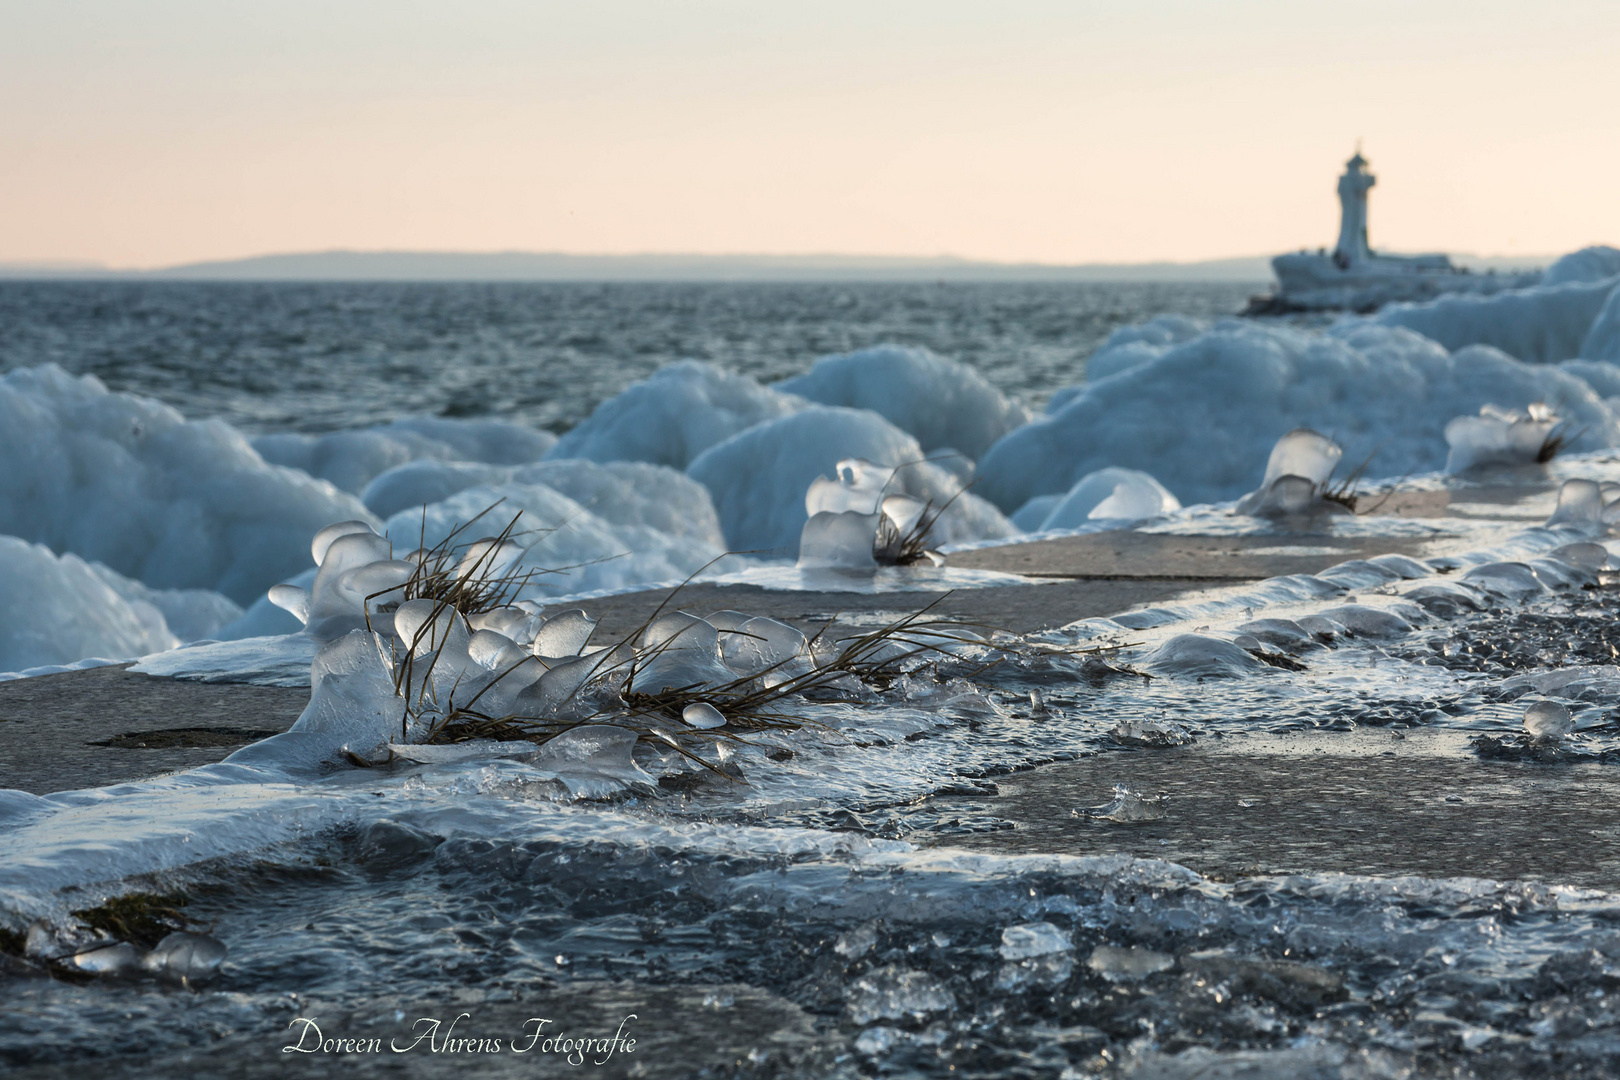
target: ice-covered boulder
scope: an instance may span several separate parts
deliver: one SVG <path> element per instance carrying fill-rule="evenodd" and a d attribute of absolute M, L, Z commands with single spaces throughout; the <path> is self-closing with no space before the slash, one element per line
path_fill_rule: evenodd
<path fill-rule="evenodd" d="M 1617 282 L 1611 278 L 1595 281 L 1577 281 L 1485 295 L 1456 294 L 1423 303 L 1389 305 L 1369 319 L 1379 325 L 1407 327 L 1453 351 L 1472 345 L 1490 346 L 1526 362 L 1552 363 L 1581 356 L 1586 339 Z"/>
<path fill-rule="evenodd" d="M 0 536 L 0 607 L 6 614 L 0 622 L 0 671 L 16 671 L 43 665 L 65 664 L 90 657 L 129 658 L 174 648 L 180 641 L 170 630 L 160 609 L 144 600 L 119 594 L 106 573 L 70 553 L 59 557 L 45 547 L 8 536 Z"/>
<path fill-rule="evenodd" d="M 803 400 L 762 386 L 746 376 L 729 373 L 712 364 L 684 360 L 666 367 L 601 404 L 586 420 L 564 435 L 546 456 L 550 459 L 581 458 L 597 461 L 641 461 L 683 469 L 708 448 L 756 424 L 789 414 L 804 406 Z"/>
<path fill-rule="evenodd" d="M 1180 501 L 1151 475 L 1135 470 L 1110 467 L 1087 474 L 1062 497 L 1047 497 L 1055 500 L 1036 528 L 1041 530 L 1078 528 L 1088 521 L 1101 519 L 1142 520 L 1179 509 Z"/>
<path fill-rule="evenodd" d="M 1568 284 L 1574 282 L 1595 282 L 1620 276 L 1620 249 L 1603 245 L 1593 245 L 1565 255 L 1556 260 L 1544 273 L 1540 283 L 1544 286 L 1552 286 Z"/>
<path fill-rule="evenodd" d="M 1028 412 L 1009 400 L 973 369 L 923 348 L 883 345 L 820 358 L 805 374 L 774 384 L 774 388 L 825 405 L 871 409 L 914 437 L 925 452 L 949 446 L 976 460 L 1002 435 L 1028 420 Z"/>
<path fill-rule="evenodd" d="M 74 553 L 159 589 L 203 588 L 222 593 L 238 603 L 252 603 L 268 586 L 305 567 L 309 536 L 328 521 L 369 516 L 357 499 L 305 474 L 267 464 L 242 434 L 220 420 L 188 422 L 171 408 L 153 400 L 109 391 L 93 376 L 75 377 L 53 365 L 9 371 L 0 381 L 0 532 Z"/>
<path fill-rule="evenodd" d="M 497 466 L 467 462 L 452 462 L 429 458 L 425 458 L 396 465 L 376 475 L 364 488 L 360 499 L 371 512 L 384 519 L 412 507 L 419 508 L 442 500 L 470 487 L 499 482 L 509 477 L 511 470 Z"/>
<path fill-rule="evenodd" d="M 974 491 L 1007 510 L 1021 507 L 1034 497 L 1065 492 L 1088 473 L 1113 465 L 1151 473 L 1184 502 L 1218 501 L 1243 495 L 1254 483 L 1253 469 L 1281 435 L 1301 425 L 1333 433 L 1356 463 L 1372 453 L 1365 475 L 1374 477 L 1437 470 L 1445 464 L 1444 424 L 1490 403 L 1522 407 L 1534 401 L 1555 401 L 1580 436 L 1570 449 L 1588 449 L 1620 443 L 1616 414 L 1585 382 L 1555 365 L 1524 364 L 1494 349 L 1473 346 L 1453 353 L 1411 331 L 1358 321 L 1321 333 L 1253 322 L 1223 323 L 1140 364 L 1083 387 L 1064 407 L 1005 436 L 982 458 Z"/>
<path fill-rule="evenodd" d="M 840 459 L 857 458 L 892 469 L 901 465 L 886 492 L 909 495 L 940 505 L 955 498 L 936 524 L 939 543 L 1013 534 L 1013 528 L 1001 514 L 971 493 L 961 494 L 961 483 L 953 473 L 925 459 L 916 440 L 871 411 L 813 405 L 796 413 L 755 426 L 704 452 L 686 471 L 709 490 L 731 550 L 794 556 L 806 519 L 805 493 L 816 478 L 833 473 Z"/>
<path fill-rule="evenodd" d="M 252 444 L 268 462 L 299 469 L 351 493 L 360 494 L 372 480 L 384 472 L 413 461 L 461 461 L 508 465 L 536 461 L 558 441 L 552 434 L 499 420 L 423 416 L 406 418 L 372 428 L 317 435 L 297 433 L 276 433 L 256 437 Z"/>

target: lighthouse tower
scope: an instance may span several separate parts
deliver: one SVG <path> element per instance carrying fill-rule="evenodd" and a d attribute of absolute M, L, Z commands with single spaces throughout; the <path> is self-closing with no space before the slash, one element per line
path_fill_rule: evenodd
<path fill-rule="evenodd" d="M 1357 148 L 1357 152 L 1347 163 L 1345 172 L 1338 181 L 1338 193 L 1341 204 L 1341 228 L 1334 254 L 1334 262 L 1344 269 L 1365 261 L 1371 256 L 1367 232 L 1367 192 L 1377 181 L 1366 169 L 1367 163 Z"/>

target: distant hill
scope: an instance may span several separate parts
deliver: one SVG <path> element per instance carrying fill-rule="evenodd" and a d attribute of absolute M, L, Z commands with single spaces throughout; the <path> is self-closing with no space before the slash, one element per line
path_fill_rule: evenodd
<path fill-rule="evenodd" d="M 72 278 L 219 281 L 633 281 L 744 282 L 748 281 L 1225 282 L 1264 285 L 1272 280 L 1269 255 L 1204 261 L 1066 265 L 985 262 L 949 257 L 930 258 L 821 255 L 583 255 L 513 252 L 492 253 L 328 251 L 257 256 L 243 259 L 199 262 L 146 271 L 118 271 L 88 263 L 46 262 L 0 263 L 0 278 Z M 1520 269 L 1548 265 L 1552 257 L 1453 257 L 1476 271 Z"/>
<path fill-rule="evenodd" d="M 1257 257 L 1194 263 L 1099 264 L 1068 266 L 979 262 L 964 259 L 818 255 L 793 256 L 707 255 L 578 255 L 512 252 L 506 253 L 332 252 L 259 256 L 240 260 L 194 263 L 151 272 L 143 276 L 195 280 L 672 281 L 1204 281 L 1265 282 L 1271 277 L 1267 258 Z"/>

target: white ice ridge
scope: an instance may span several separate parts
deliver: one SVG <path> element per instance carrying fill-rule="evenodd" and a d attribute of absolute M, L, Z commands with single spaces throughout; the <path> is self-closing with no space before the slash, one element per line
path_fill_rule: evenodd
<path fill-rule="evenodd" d="M 669 468 L 633 462 L 600 463 L 576 460 L 542 462 L 509 470 L 503 479 L 469 486 L 426 507 L 425 518 L 421 502 L 411 502 L 388 518 L 384 530 L 400 553 L 443 541 L 452 529 L 500 501 L 480 522 L 480 533 L 497 533 L 521 511 L 514 541 L 523 552 L 518 567 L 537 571 L 524 595 L 546 597 L 684 578 L 723 554 L 727 548 L 713 504 L 704 486 Z"/>
<path fill-rule="evenodd" d="M 558 441 L 549 433 L 493 419 L 468 419 L 423 416 L 406 418 L 372 428 L 315 435 L 282 432 L 253 438 L 253 446 L 267 462 L 299 469 L 353 494 L 359 494 L 374 477 L 390 468 L 421 459 L 514 465 L 537 460 Z"/>
<path fill-rule="evenodd" d="M 1389 305 L 1370 319 L 1380 325 L 1406 327 L 1454 351 L 1470 345 L 1488 345 L 1526 362 L 1547 363 L 1577 358 L 1600 359 L 1588 347 L 1596 321 L 1620 280 L 1610 276 L 1596 281 L 1570 281 L 1566 284 L 1503 292 L 1487 296 L 1461 294 L 1443 297 L 1427 303 Z"/>
<path fill-rule="evenodd" d="M 669 365 L 600 405 L 589 418 L 564 435 L 546 456 L 553 459 L 583 458 L 595 461 L 641 461 L 683 469 L 708 448 L 749 427 L 794 412 L 805 404 L 803 400 L 762 386 L 749 377 L 726 372 L 711 364 L 691 360 Z"/>
<path fill-rule="evenodd" d="M 949 447 L 977 460 L 998 438 L 1030 419 L 1025 409 L 1000 393 L 974 369 L 921 348 L 884 345 L 818 359 L 808 373 L 774 384 L 774 388 L 825 405 L 870 409 L 915 437 L 925 452 Z"/>
<path fill-rule="evenodd" d="M 111 393 L 93 376 L 76 378 L 54 365 L 9 371 L 0 381 L 0 532 L 76 554 L 159 589 L 209 589 L 249 604 L 269 586 L 305 565 L 308 535 L 328 520 L 369 517 L 359 501 L 304 473 L 267 464 L 242 434 L 220 420 L 189 422 L 167 405 L 131 394 Z"/>
<path fill-rule="evenodd" d="M 88 657 L 134 657 L 172 648 L 183 641 L 206 637 L 242 614 L 241 609 L 220 594 L 198 590 L 184 591 L 157 591 L 68 553 L 59 557 L 45 547 L 8 536 L 0 536 L 0 593 L 7 616 L 0 623 L 0 671 L 17 671 L 38 666 L 67 664 Z"/>
<path fill-rule="evenodd" d="M 794 413 L 750 428 L 707 450 L 686 471 L 710 491 L 730 549 L 795 558 L 801 532 L 808 518 L 804 494 L 816 478 L 833 473 L 840 459 L 855 458 L 899 470 L 888 488 L 889 493 L 907 495 L 942 506 L 951 501 L 936 525 L 937 543 L 1012 535 L 1015 529 L 997 510 L 972 493 L 962 493 L 962 480 L 950 470 L 926 459 L 918 441 L 871 411 L 839 407 L 811 406 Z"/>
<path fill-rule="evenodd" d="M 1537 401 L 1556 402 L 1576 437 L 1569 448 L 1578 451 L 1620 443 L 1620 414 L 1571 367 L 1522 363 L 1492 347 L 1472 346 L 1453 352 L 1413 331 L 1361 321 L 1344 323 L 1322 333 L 1250 320 L 1226 319 L 1201 332 L 1186 324 L 1160 322 L 1157 342 L 1136 329 L 1116 336 L 1090 362 L 1091 369 L 1110 372 L 1055 400 L 1052 412 L 1004 436 L 981 460 L 975 491 L 1005 510 L 1020 509 L 1034 497 L 1065 493 L 1088 474 L 1111 465 L 1148 472 L 1187 504 L 1233 499 L 1253 487 L 1253 466 L 1285 432 L 1303 426 L 1333 433 L 1352 463 L 1371 457 L 1365 475 L 1378 476 L 1437 471 L 1446 463 L 1445 425 L 1459 415 L 1477 414 L 1485 404 L 1520 410 Z"/>

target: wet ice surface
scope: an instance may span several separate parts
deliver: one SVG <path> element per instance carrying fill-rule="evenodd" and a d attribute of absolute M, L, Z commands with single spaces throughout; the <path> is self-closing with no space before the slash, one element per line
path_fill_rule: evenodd
<path fill-rule="evenodd" d="M 1490 543 L 1425 563 L 1403 556 L 1351 562 L 1321 573 L 1229 587 L 1041 636 L 1050 647 L 1118 646 L 1114 651 L 917 671 L 863 701 L 806 706 L 816 724 L 732 747 L 727 768 L 747 783 L 638 756 L 648 780 L 582 800 L 560 790 L 547 763 L 485 753 L 298 778 L 261 765 L 225 765 L 169 780 L 0 806 L 26 857 L 0 868 L 0 901 L 15 922 L 56 919 L 128 887 L 183 889 L 228 953 L 217 974 L 187 992 L 135 974 L 79 986 L 16 973 L 6 984 L 17 1021 L 0 1033 L 0 1058 L 18 1067 L 111 1056 L 154 1069 L 186 1052 L 207 1063 L 223 1036 L 244 1070 L 275 1068 L 293 1018 L 318 1014 L 395 1038 L 428 1003 L 449 1002 L 490 1024 L 507 1023 L 533 1001 L 611 1002 L 639 1012 L 648 1035 L 740 1028 L 791 1034 L 715 1065 L 739 1074 L 1112 1075 L 1600 1075 L 1620 1067 L 1620 1016 L 1610 1004 L 1620 973 L 1620 905 L 1610 893 L 1548 882 L 1324 873 L 1201 876 L 1167 860 L 1005 852 L 996 786 L 1041 763 L 1178 753 L 1247 740 L 1434 734 L 1434 755 L 1519 770 L 1607 769 L 1620 750 L 1620 644 L 1612 627 L 1620 601 L 1578 530 L 1491 527 Z M 1178 810 L 1148 786 L 1063 806 L 1087 836 L 1166 827 Z M 651 1075 L 685 1075 L 684 1060 L 647 1058 Z"/>

